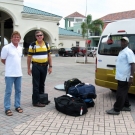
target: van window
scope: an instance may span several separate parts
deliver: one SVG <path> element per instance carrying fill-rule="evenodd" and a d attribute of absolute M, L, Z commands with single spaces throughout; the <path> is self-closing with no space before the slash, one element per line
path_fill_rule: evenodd
<path fill-rule="evenodd" d="M 106 43 L 102 43 L 102 40 L 108 36 L 103 36 L 100 42 L 98 52 L 100 55 L 107 55 L 118 56 L 118 54 L 121 49 L 121 40 L 120 42 L 121 37 L 125 36 L 129 38 L 129 43 L 128 47 L 133 50 L 134 54 L 135 52 L 135 34 L 131 34 L 133 35 L 110 35 L 112 36 L 113 44 L 109 45 Z"/>

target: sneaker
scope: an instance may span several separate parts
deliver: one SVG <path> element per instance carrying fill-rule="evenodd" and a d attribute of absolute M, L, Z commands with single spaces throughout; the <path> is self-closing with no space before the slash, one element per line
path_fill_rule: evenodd
<path fill-rule="evenodd" d="M 120 113 L 121 112 L 117 112 L 113 109 L 109 110 L 106 110 L 107 115 L 108 114 L 115 115 L 119 115 Z"/>
<path fill-rule="evenodd" d="M 122 111 L 131 111 L 131 108 L 129 107 L 124 107 L 123 106 Z"/>

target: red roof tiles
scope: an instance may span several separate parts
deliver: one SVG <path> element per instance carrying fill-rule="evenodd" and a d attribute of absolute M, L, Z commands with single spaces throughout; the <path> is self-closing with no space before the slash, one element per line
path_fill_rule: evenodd
<path fill-rule="evenodd" d="M 111 21 L 117 20 L 128 19 L 135 18 L 135 10 L 130 10 L 132 11 L 127 11 L 115 13 L 109 14 L 101 18 L 98 18 L 105 22 L 108 21 L 113 22 Z"/>
<path fill-rule="evenodd" d="M 87 18 L 85 16 L 77 12 L 75 12 L 71 14 L 64 18 L 71 18 L 78 17 Z"/>

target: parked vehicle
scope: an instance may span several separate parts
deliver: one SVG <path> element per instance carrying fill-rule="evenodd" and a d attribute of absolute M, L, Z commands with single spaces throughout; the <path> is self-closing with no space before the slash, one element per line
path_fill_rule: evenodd
<path fill-rule="evenodd" d="M 111 89 L 112 91 L 117 90 L 117 82 L 115 79 L 116 69 L 116 65 L 117 57 L 121 48 L 121 43 L 120 39 L 124 36 L 128 37 L 129 41 L 128 47 L 133 50 L 134 54 L 135 52 L 135 19 L 125 19 L 127 20 L 123 20 L 110 23 L 107 25 L 102 34 L 100 39 L 97 52 L 95 76 L 95 83 L 96 85 Z M 134 94 L 135 94 L 135 79 L 134 80 L 133 84 L 130 88 L 128 92 Z M 135 74 L 134 73 L 134 78 L 135 78 Z"/>
<path fill-rule="evenodd" d="M 89 56 L 93 56 L 91 57 L 95 56 L 97 51 L 98 47 L 88 47 L 87 50 L 87 55 Z"/>
<path fill-rule="evenodd" d="M 75 57 L 76 55 L 77 57 L 80 56 L 84 56 L 86 54 L 86 50 L 85 47 L 73 47 L 71 48 Z"/>
<path fill-rule="evenodd" d="M 73 50 L 72 52 L 71 48 L 61 48 L 58 50 L 58 54 L 61 56 L 73 56 Z"/>

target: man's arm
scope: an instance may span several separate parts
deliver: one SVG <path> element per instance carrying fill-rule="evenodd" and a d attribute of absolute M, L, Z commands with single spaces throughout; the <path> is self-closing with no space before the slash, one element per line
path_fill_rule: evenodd
<path fill-rule="evenodd" d="M 31 75 L 31 71 L 30 67 L 32 56 L 27 56 L 27 65 L 28 71 L 28 75 Z"/>
<path fill-rule="evenodd" d="M 134 76 L 135 68 L 135 63 L 131 63 L 131 76 Z"/>
<path fill-rule="evenodd" d="M 48 59 L 49 69 L 48 68 L 49 75 L 52 71 L 52 58 L 50 52 L 48 55 Z"/>
<path fill-rule="evenodd" d="M 6 59 L 1 59 L 1 61 L 5 66 L 5 63 Z"/>
<path fill-rule="evenodd" d="M 135 63 L 131 63 L 131 74 L 129 80 L 129 86 L 133 84 L 133 80 L 135 69 Z"/>
<path fill-rule="evenodd" d="M 1 51 L 1 62 L 5 65 L 7 57 L 8 57 L 8 47 L 10 46 L 7 45 L 3 47 Z"/>
<path fill-rule="evenodd" d="M 48 62 L 49 66 L 52 66 L 52 59 L 51 54 L 48 54 Z"/>

